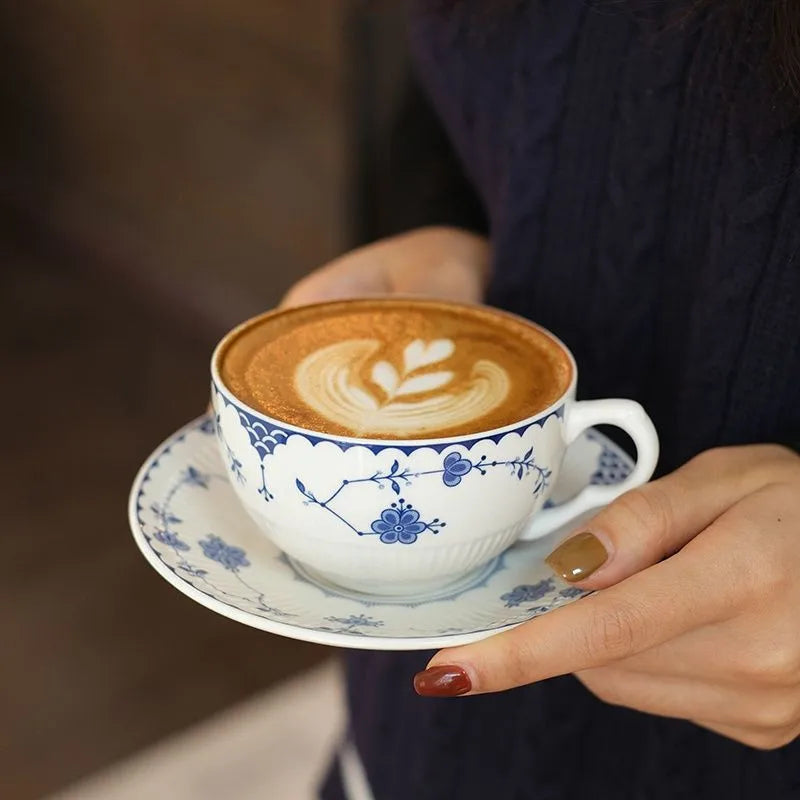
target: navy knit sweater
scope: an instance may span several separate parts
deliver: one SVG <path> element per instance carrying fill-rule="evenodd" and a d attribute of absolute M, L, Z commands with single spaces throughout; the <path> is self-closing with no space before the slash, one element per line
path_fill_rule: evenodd
<path fill-rule="evenodd" d="M 492 3 L 487 0 L 418 0 L 411 4 L 411 38 L 418 72 L 485 211 L 494 250 L 494 273 L 487 300 L 543 323 L 565 340 L 577 356 L 580 397 L 627 396 L 639 400 L 652 416 L 662 440 L 662 473 L 715 444 L 800 441 L 800 128 L 775 93 L 764 65 L 767 38 L 757 13 L 726 21 L 708 12 L 681 25 L 676 20 L 679 3 L 548 0 Z M 800 799 L 800 742 L 772 752 L 755 751 L 690 724 L 603 705 L 570 676 L 496 695 L 450 700 L 418 699 L 411 690 L 411 678 L 431 654 L 352 653 L 346 657 L 353 737 L 377 800 L 564 800 L 577 797 L 623 800 Z M 340 797 L 334 770 L 323 796 Z"/>

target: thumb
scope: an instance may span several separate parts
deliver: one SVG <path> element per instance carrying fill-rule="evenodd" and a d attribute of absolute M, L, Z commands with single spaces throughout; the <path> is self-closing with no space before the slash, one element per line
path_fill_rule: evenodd
<path fill-rule="evenodd" d="M 283 298 L 280 307 L 291 307 L 313 303 L 348 299 L 358 297 L 382 295 L 391 291 L 391 285 L 385 270 L 378 265 L 365 264 L 360 259 L 350 261 L 338 260 L 311 273 L 294 285 Z"/>
<path fill-rule="evenodd" d="M 752 447 L 720 448 L 704 452 L 669 475 L 626 493 L 601 511 L 557 547 L 545 560 L 562 579 L 588 589 L 600 589 L 612 585 L 678 551 L 746 494 L 757 490 L 770 480 L 770 471 L 760 467 L 765 459 L 755 458 Z"/>

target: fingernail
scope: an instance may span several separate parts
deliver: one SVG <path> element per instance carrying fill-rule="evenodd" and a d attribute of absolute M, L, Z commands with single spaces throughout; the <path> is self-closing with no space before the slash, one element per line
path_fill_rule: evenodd
<path fill-rule="evenodd" d="M 545 560 L 554 572 L 569 582 L 577 582 L 588 577 L 607 561 L 608 553 L 599 539 L 593 534 L 589 532 L 582 532 L 566 540 L 553 551 Z"/>
<path fill-rule="evenodd" d="M 415 675 L 413 683 L 415 691 L 421 696 L 438 697 L 449 697 L 467 694 L 472 688 L 470 678 L 461 667 L 449 665 L 431 667 Z"/>

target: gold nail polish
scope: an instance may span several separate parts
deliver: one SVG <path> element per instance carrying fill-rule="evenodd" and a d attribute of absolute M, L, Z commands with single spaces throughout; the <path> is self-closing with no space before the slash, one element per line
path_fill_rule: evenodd
<path fill-rule="evenodd" d="M 575 535 L 560 544 L 545 560 L 555 573 L 568 582 L 578 582 L 588 577 L 608 560 L 608 554 L 605 548 L 598 538 L 590 532 L 586 531 Z"/>

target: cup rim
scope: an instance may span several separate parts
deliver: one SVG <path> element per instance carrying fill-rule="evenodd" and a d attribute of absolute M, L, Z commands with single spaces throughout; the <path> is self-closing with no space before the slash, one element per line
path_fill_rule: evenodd
<path fill-rule="evenodd" d="M 535 329 L 559 346 L 568 359 L 571 371 L 570 381 L 564 392 L 550 405 L 535 414 L 500 427 L 445 437 L 407 438 L 377 438 L 348 436 L 307 428 L 286 422 L 257 410 L 236 396 L 224 382 L 219 369 L 220 356 L 230 341 L 248 328 L 268 318 L 290 312 L 300 306 L 283 308 L 277 307 L 249 318 L 228 331 L 219 341 L 212 352 L 210 368 L 213 386 L 233 404 L 255 417 L 279 428 L 311 438 L 374 447 L 431 447 L 500 436 L 529 426 L 554 414 L 576 391 L 578 373 L 577 364 L 572 353 L 565 343 L 548 329 L 519 315 L 481 303 L 471 303 L 427 297 L 393 294 L 388 296 L 345 298 L 306 304 L 302 308 L 325 307 L 363 302 L 406 301 L 426 305 L 443 305 L 482 310 L 512 319 Z"/>

